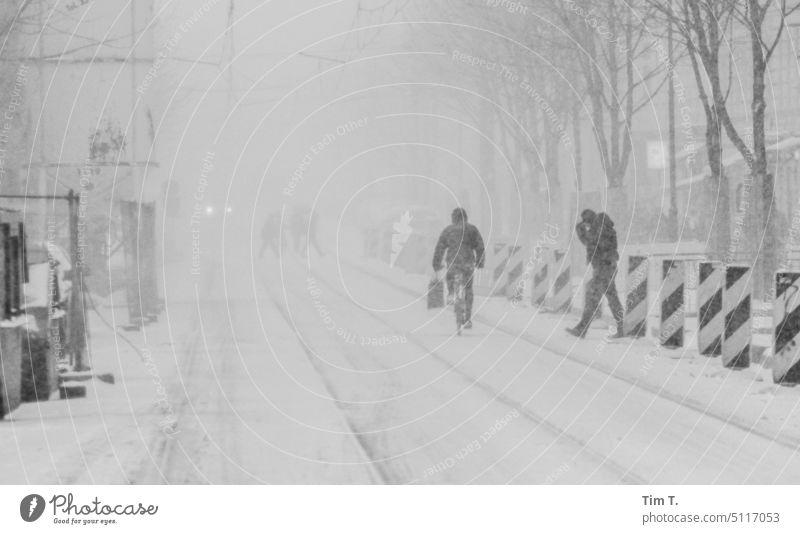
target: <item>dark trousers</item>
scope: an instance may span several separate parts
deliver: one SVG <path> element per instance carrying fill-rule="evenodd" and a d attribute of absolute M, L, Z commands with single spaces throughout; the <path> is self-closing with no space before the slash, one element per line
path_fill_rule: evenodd
<path fill-rule="evenodd" d="M 618 296 L 615 283 L 616 269 L 616 264 L 600 264 L 593 267 L 593 276 L 587 287 L 583 313 L 578 329 L 585 330 L 590 324 L 599 310 L 601 300 L 604 295 L 607 298 L 609 306 L 618 326 L 622 323 L 624 313 L 623 308 Z"/>
<path fill-rule="evenodd" d="M 474 269 L 470 267 L 462 267 L 452 266 L 447 270 L 446 281 L 449 296 L 454 294 L 454 281 L 456 272 L 461 272 L 465 287 L 466 319 L 470 321 L 473 302 L 474 298 L 473 289 Z"/>

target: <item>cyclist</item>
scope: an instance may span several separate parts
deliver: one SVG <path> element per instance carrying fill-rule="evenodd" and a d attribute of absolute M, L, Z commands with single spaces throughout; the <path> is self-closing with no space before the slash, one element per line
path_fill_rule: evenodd
<path fill-rule="evenodd" d="M 454 279 L 457 272 L 461 272 L 465 283 L 466 321 L 463 328 L 472 328 L 471 315 L 473 299 L 473 277 L 475 268 L 484 268 L 484 244 L 481 234 L 475 226 L 468 223 L 467 214 L 465 208 L 458 207 L 453 210 L 451 217 L 452 223 L 442 231 L 435 248 L 432 265 L 437 274 L 442 268 L 442 260 L 445 259 L 446 277 L 449 298 L 452 299 L 454 295 Z"/>

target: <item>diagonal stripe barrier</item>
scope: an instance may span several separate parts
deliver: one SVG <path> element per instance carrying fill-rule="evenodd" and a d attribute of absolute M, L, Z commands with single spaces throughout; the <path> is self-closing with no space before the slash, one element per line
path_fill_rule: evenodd
<path fill-rule="evenodd" d="M 745 265 L 728 265 L 725 272 L 725 285 L 723 293 L 724 325 L 724 334 L 722 348 L 722 362 L 725 367 L 737 369 L 748 367 L 750 363 L 751 331 L 751 308 L 752 278 L 750 274 L 750 267 Z"/>
<path fill-rule="evenodd" d="M 628 270 L 626 282 L 626 312 L 623 321 L 624 332 L 626 336 L 639 337 L 644 337 L 646 333 L 647 311 L 648 313 L 647 300 L 648 275 L 649 263 L 645 256 L 628 256 Z"/>
<path fill-rule="evenodd" d="M 531 304 L 538 306 L 543 306 L 547 297 L 549 285 L 549 275 L 548 254 L 544 253 L 541 259 L 535 259 L 533 274 L 531 282 Z"/>
<path fill-rule="evenodd" d="M 724 276 L 724 267 L 720 262 L 699 262 L 699 279 L 697 292 L 698 312 L 698 349 L 701 355 L 716 356 L 722 354 L 722 339 L 724 327 L 722 308 L 722 284 Z"/>
<path fill-rule="evenodd" d="M 774 346 L 772 363 L 773 382 L 781 384 L 800 384 L 800 349 L 798 337 L 800 337 L 800 272 L 777 272 L 775 281 L 776 295 L 773 308 L 774 330 L 773 342 Z"/>
<path fill-rule="evenodd" d="M 524 290 L 524 282 L 523 275 L 527 259 L 526 250 L 528 248 L 520 245 L 510 245 L 508 248 L 508 255 L 507 268 L 508 276 L 505 294 L 510 301 L 517 302 L 522 301 Z"/>
<path fill-rule="evenodd" d="M 552 290 L 548 307 L 548 311 L 555 313 L 565 313 L 569 312 L 571 306 L 572 298 L 571 273 L 569 259 L 566 251 L 560 250 L 554 250 L 553 256 L 554 260 L 553 265 L 553 271 L 555 275 L 552 285 Z"/>
<path fill-rule="evenodd" d="M 679 348 L 683 347 L 685 310 L 684 301 L 685 267 L 685 261 L 667 259 L 662 261 L 662 272 L 663 280 L 660 293 L 661 305 L 661 325 L 659 337 L 662 346 L 669 348 Z"/>

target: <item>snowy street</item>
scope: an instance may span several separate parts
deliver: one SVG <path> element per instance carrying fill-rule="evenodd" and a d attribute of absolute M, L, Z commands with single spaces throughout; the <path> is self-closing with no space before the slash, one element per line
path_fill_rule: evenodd
<path fill-rule="evenodd" d="M 24 406 L 12 416 L 3 446 L 19 450 L 22 458 L 8 458 L 5 472 L 19 482 L 264 483 L 615 483 L 793 483 L 800 478 L 800 430 L 791 420 L 797 405 L 797 390 L 766 385 L 754 371 L 720 374 L 713 371 L 718 361 L 687 352 L 678 360 L 663 354 L 647 360 L 648 341 L 603 342 L 604 328 L 594 327 L 585 341 L 569 337 L 562 329 L 576 318 L 544 313 L 529 307 L 512 308 L 505 299 L 477 299 L 475 327 L 456 337 L 452 308 L 428 311 L 409 278 L 390 270 L 357 268 L 329 257 L 314 259 L 310 272 L 305 261 L 286 256 L 279 265 L 269 259 L 254 266 L 254 299 L 241 295 L 225 301 L 203 299 L 170 305 L 168 329 L 159 325 L 130 340 L 141 354 L 137 362 L 130 346 L 118 339 L 119 358 L 96 359 L 95 366 L 116 373 L 124 385 L 95 384 L 87 399 Z M 43 426 L 36 407 L 51 410 Z M 109 343 L 100 328 L 94 343 Z M 58 439 L 60 455 L 51 454 Z"/>

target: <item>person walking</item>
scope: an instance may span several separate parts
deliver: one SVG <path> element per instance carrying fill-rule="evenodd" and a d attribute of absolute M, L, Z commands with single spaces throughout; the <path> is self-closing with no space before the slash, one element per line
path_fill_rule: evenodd
<path fill-rule="evenodd" d="M 592 321 L 598 312 L 602 297 L 605 296 L 617 325 L 617 331 L 614 337 L 619 338 L 623 337 L 623 321 L 624 311 L 616 290 L 615 279 L 619 257 L 617 239 L 613 221 L 606 213 L 597 213 L 587 208 L 581 215 L 581 219 L 576 226 L 576 232 L 579 239 L 586 248 L 587 252 L 587 263 L 592 264 L 593 274 L 587 288 L 583 312 L 580 322 L 574 327 L 566 329 L 569 333 L 578 337 L 584 337 Z"/>

